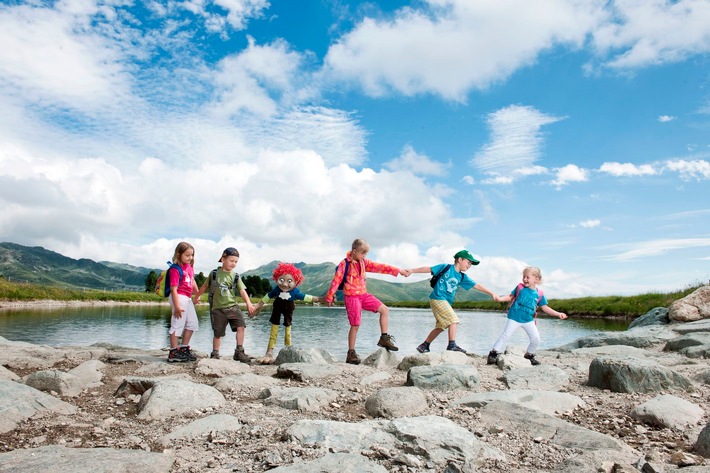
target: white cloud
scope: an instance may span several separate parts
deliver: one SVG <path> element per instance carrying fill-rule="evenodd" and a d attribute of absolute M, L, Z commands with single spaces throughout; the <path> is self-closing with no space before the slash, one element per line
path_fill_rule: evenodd
<path fill-rule="evenodd" d="M 409 171 L 418 175 L 444 176 L 450 166 L 440 162 L 435 161 L 423 154 L 417 153 L 411 145 L 405 145 L 399 157 L 386 163 L 384 166 L 393 171 Z"/>
<path fill-rule="evenodd" d="M 605 248 L 611 249 L 622 249 L 623 251 L 607 257 L 607 259 L 617 261 L 629 261 L 653 256 L 657 256 L 671 252 L 691 248 L 699 248 L 710 247 L 710 238 L 686 238 L 684 239 L 662 239 L 638 242 L 631 244 L 626 244 L 612 245 Z"/>
<path fill-rule="evenodd" d="M 584 228 L 593 228 L 597 227 L 601 225 L 601 221 L 598 219 L 590 219 L 579 222 L 579 225 Z"/>
<path fill-rule="evenodd" d="M 469 175 L 465 175 L 462 179 L 466 184 L 470 185 L 474 185 L 476 182 L 476 181 L 473 177 Z"/>
<path fill-rule="evenodd" d="M 606 173 L 616 177 L 627 176 L 635 176 L 654 175 L 658 174 L 655 168 L 650 164 L 637 165 L 630 163 L 606 162 L 599 168 L 600 172 Z"/>
<path fill-rule="evenodd" d="M 685 180 L 703 180 L 710 179 L 710 162 L 703 160 L 694 160 L 690 161 L 681 159 L 666 162 L 665 168 L 671 171 L 679 173 L 680 177 Z"/>
<path fill-rule="evenodd" d="M 612 68 L 633 68 L 680 61 L 692 55 L 707 53 L 710 49 L 710 31 L 707 26 L 710 22 L 710 3 L 702 0 L 681 0 L 672 2 L 664 0 L 618 0 L 609 3 L 610 11 L 614 17 L 607 23 L 592 31 L 594 44 L 602 55 L 611 54 L 615 56 L 606 65 Z"/>
<path fill-rule="evenodd" d="M 468 0 L 428 0 L 421 9 L 406 7 L 398 10 L 391 19 L 366 18 L 331 46 L 325 58 L 326 69 L 333 78 L 357 82 L 369 95 L 380 96 L 392 90 L 404 95 L 432 93 L 451 100 L 463 100 L 470 89 L 485 89 L 495 82 L 504 80 L 518 68 L 534 63 L 540 52 L 561 44 L 577 47 L 582 45 L 586 35 L 604 15 L 600 7 L 588 2 L 569 2 L 561 0 L 490 2 L 472 2 Z"/>
<path fill-rule="evenodd" d="M 519 169 L 531 167 L 542 156 L 543 134 L 540 129 L 545 125 L 557 122 L 563 118 L 544 114 L 529 106 L 512 105 L 487 115 L 487 124 L 490 130 L 489 142 L 485 145 L 481 151 L 477 152 L 471 162 L 475 166 L 480 170 L 487 173 L 509 173 Z M 533 168 L 538 173 L 540 168 Z"/>
<path fill-rule="evenodd" d="M 672 121 L 676 119 L 678 117 L 667 115 L 662 115 L 658 117 L 658 121 L 662 123 L 664 123 Z"/>
<path fill-rule="evenodd" d="M 573 164 L 569 164 L 556 170 L 556 178 L 551 183 L 559 189 L 560 188 L 573 182 L 586 182 L 588 179 L 588 171 Z"/>

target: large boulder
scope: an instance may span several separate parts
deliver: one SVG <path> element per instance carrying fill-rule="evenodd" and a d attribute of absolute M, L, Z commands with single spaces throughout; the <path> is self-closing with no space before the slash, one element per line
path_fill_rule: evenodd
<path fill-rule="evenodd" d="M 469 365 L 441 365 L 437 366 L 417 366 L 413 367 L 408 371 L 406 385 L 429 389 L 449 390 L 452 389 L 473 389 L 479 387 L 479 374 L 475 366 Z"/>
<path fill-rule="evenodd" d="M 73 414 L 77 411 L 76 407 L 53 397 L 34 388 L 16 382 L 5 380 L 0 380 L 0 425 L 0 433 L 8 432 L 16 428 L 19 423 L 37 414 L 41 414 L 49 411 L 61 414 Z"/>
<path fill-rule="evenodd" d="M 224 396 L 213 387 L 184 380 L 158 380 L 147 390 L 143 393 L 138 407 L 139 411 L 137 418 L 145 420 L 159 420 L 169 417 L 181 415 L 203 409 L 223 406 L 226 402 Z"/>
<path fill-rule="evenodd" d="M 25 378 L 25 384 L 41 391 L 48 392 L 55 392 L 62 396 L 71 397 L 78 396 L 82 391 L 84 387 L 81 381 L 78 377 L 71 374 L 56 370 L 46 370 L 32 373 Z"/>
<path fill-rule="evenodd" d="M 408 417 L 416 415 L 420 413 L 428 407 L 427 399 L 423 391 L 416 387 L 393 387 L 382 389 L 374 393 L 367 398 L 365 406 L 368 413 L 374 417 Z"/>
<path fill-rule="evenodd" d="M 696 321 L 702 319 L 710 318 L 710 286 L 706 285 L 699 288 L 684 298 L 674 301 L 669 307 L 669 318 L 674 321 L 687 322 Z"/>
<path fill-rule="evenodd" d="M 629 393 L 638 392 L 645 393 L 658 392 L 675 389 L 680 390 L 693 391 L 692 382 L 682 375 L 671 369 L 649 360 L 636 358 L 627 356 L 623 357 L 602 356 L 594 359 L 591 363 L 589 368 L 588 385 L 602 389 L 608 389 L 614 392 Z"/>
<path fill-rule="evenodd" d="M 630 415 L 632 418 L 640 420 L 648 424 L 660 427 L 682 429 L 689 425 L 694 425 L 703 418 L 704 412 L 702 408 L 684 399 L 671 395 L 660 395 L 638 406 L 631 411 Z"/>
<path fill-rule="evenodd" d="M 695 451 L 699 454 L 706 458 L 710 458 L 710 423 L 703 428 L 698 437 L 695 444 Z"/>
<path fill-rule="evenodd" d="M 282 348 L 279 352 L 274 363 L 278 365 L 286 363 L 299 363 L 322 364 L 332 364 L 338 361 L 326 350 L 318 348 L 299 348 L 291 346 Z"/>
<path fill-rule="evenodd" d="M 628 328 L 629 329 L 637 327 L 652 325 L 664 325 L 670 323 L 669 315 L 669 309 L 664 307 L 658 307 L 653 309 L 652 309 L 645 314 L 632 321 Z"/>

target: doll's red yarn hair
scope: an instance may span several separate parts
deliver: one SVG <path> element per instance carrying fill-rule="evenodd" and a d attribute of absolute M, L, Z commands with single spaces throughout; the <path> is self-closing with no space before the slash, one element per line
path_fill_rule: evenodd
<path fill-rule="evenodd" d="M 304 277 L 300 269 L 296 268 L 293 264 L 287 263 L 278 263 L 277 267 L 273 270 L 273 280 L 277 281 L 279 277 L 286 274 L 290 274 L 295 280 L 297 286 L 302 282 Z"/>

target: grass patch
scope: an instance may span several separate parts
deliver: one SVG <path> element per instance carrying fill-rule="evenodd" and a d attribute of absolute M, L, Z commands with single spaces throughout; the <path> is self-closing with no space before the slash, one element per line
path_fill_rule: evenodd
<path fill-rule="evenodd" d="M 166 299 L 153 293 L 121 291 L 107 291 L 91 289 L 77 289 L 18 282 L 12 282 L 0 277 L 0 299 L 4 300 L 19 301 L 44 300 L 73 301 L 105 301 L 128 302 L 160 302 Z"/>

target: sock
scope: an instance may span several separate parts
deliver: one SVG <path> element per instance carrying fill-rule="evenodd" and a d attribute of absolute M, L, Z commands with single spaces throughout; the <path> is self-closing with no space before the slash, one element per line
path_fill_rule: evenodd
<path fill-rule="evenodd" d="M 385 332 L 380 335 L 385 336 L 388 334 Z"/>
<path fill-rule="evenodd" d="M 284 340 L 284 345 L 287 346 L 291 346 L 291 326 L 287 326 L 285 327 Z"/>
<path fill-rule="evenodd" d="M 430 344 L 429 342 L 425 341 L 421 344 L 423 345 L 428 348 L 429 348 Z"/>
<path fill-rule="evenodd" d="M 456 345 L 456 344 L 455 340 L 449 340 L 448 344 L 448 348 L 455 347 Z"/>

